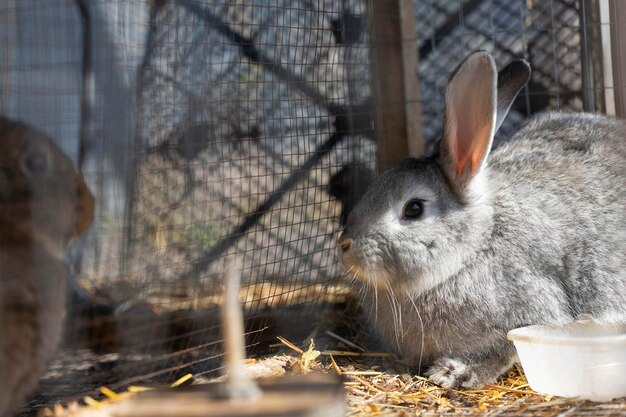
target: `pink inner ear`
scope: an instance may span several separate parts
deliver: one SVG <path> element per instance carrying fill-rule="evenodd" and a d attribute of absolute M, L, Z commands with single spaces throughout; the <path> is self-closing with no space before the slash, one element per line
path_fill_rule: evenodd
<path fill-rule="evenodd" d="M 454 97 L 452 108 L 456 117 L 456 130 L 454 136 L 453 136 L 455 143 L 457 163 L 456 168 L 456 173 L 457 177 L 462 175 L 468 159 L 468 155 L 470 154 L 472 142 L 472 119 L 466 115 L 471 107 L 470 101 L 464 91 L 460 91 L 458 95 Z"/>
<path fill-rule="evenodd" d="M 456 173 L 457 177 L 462 175 L 467 161 L 467 156 L 469 152 L 469 148 L 468 143 L 472 143 L 466 139 L 460 139 L 460 137 L 457 133 L 457 150 L 456 148 L 457 156 L 457 160 Z"/>
<path fill-rule="evenodd" d="M 485 157 L 488 152 L 492 137 L 492 130 L 495 122 L 496 88 L 496 77 L 495 66 L 491 58 L 486 53 L 476 53 L 467 58 L 457 71 L 450 81 L 446 90 L 446 125 L 444 131 L 444 141 L 442 145 L 447 155 L 447 169 L 455 171 L 456 176 L 462 186 L 478 172 Z"/>
<path fill-rule="evenodd" d="M 470 166 L 469 175 L 475 174 L 479 167 L 480 162 L 485 152 L 489 142 L 491 126 L 489 125 L 488 120 L 479 120 L 467 116 L 472 115 L 472 110 L 477 110 L 477 106 L 481 106 L 482 103 L 475 101 L 467 95 L 459 98 L 459 102 L 455 106 L 457 114 L 465 114 L 465 117 L 457 117 L 456 136 L 455 134 L 457 164 L 456 165 L 456 175 L 461 177 L 469 160 Z"/>
<path fill-rule="evenodd" d="M 478 129 L 477 134 L 480 140 L 474 141 L 474 146 L 472 150 L 471 161 L 471 173 L 474 174 L 478 170 L 479 164 L 488 150 L 489 145 L 491 137 L 491 124 L 485 124 Z"/>

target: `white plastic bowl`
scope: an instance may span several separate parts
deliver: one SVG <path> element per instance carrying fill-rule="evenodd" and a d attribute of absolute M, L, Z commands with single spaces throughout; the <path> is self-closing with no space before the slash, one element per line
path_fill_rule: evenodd
<path fill-rule="evenodd" d="M 591 321 L 581 321 L 565 326 L 531 326 L 515 329 L 508 333 L 508 339 L 514 342 L 521 363 L 531 388 L 543 394 L 567 397 L 579 397 L 595 401 L 605 401 L 626 396 L 626 325 L 601 326 Z"/>

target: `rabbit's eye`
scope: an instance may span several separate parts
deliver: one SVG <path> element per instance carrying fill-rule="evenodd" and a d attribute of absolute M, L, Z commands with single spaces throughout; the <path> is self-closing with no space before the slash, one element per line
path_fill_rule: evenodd
<path fill-rule="evenodd" d="M 416 199 L 412 199 L 407 202 L 404 208 L 403 213 L 403 217 L 407 219 L 418 219 L 423 215 L 424 211 L 424 205 L 422 200 Z"/>
<path fill-rule="evenodd" d="M 25 160 L 22 165 L 22 169 L 26 175 L 31 176 L 38 176 L 46 174 L 48 170 L 49 166 L 49 162 L 46 154 L 42 152 L 32 152 Z"/>

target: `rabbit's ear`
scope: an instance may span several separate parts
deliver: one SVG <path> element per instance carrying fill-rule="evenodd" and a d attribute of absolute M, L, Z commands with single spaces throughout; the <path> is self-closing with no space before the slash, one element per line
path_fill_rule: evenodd
<path fill-rule="evenodd" d="M 472 54 L 466 58 L 452 76 L 446 88 L 445 101 L 445 114 L 444 129 L 441 144 L 441 161 L 442 167 L 451 184 L 460 197 L 464 197 L 468 193 L 471 182 L 483 167 L 489 153 L 495 132 L 497 108 L 496 92 L 497 80 L 497 71 L 492 57 L 486 52 L 480 51 Z"/>
<path fill-rule="evenodd" d="M 93 221 L 95 209 L 95 201 L 93 195 L 92 195 L 80 174 L 76 173 L 77 177 L 77 185 L 76 196 L 71 196 L 76 198 L 77 218 L 72 237 L 73 238 L 83 235 L 90 227 Z"/>
<path fill-rule="evenodd" d="M 522 88 L 526 85 L 530 78 L 531 72 L 530 65 L 525 61 L 520 59 L 510 63 L 498 73 L 497 88 L 497 117 L 495 131 L 497 131 L 507 114 L 513 102 Z"/>

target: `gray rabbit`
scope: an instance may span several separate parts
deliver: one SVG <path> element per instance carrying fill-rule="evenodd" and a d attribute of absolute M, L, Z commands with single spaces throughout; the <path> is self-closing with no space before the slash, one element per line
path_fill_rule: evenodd
<path fill-rule="evenodd" d="M 439 152 L 426 158 L 411 159 L 379 175 L 354 209 L 338 242 L 341 262 L 362 286 L 365 304 L 371 306 L 370 319 L 377 336 L 387 346 L 436 383 L 450 387 L 474 387 L 493 382 L 516 361 L 514 346 L 505 339 L 509 329 L 532 324 L 563 324 L 587 315 L 602 323 L 626 323 L 626 129 L 623 123 L 610 117 L 588 114 L 549 113 L 534 118 L 508 141 L 490 153 L 493 137 L 518 93 L 530 77 L 530 67 L 523 61 L 515 61 L 498 74 L 492 57 L 483 51 L 470 54 L 452 75 L 445 93 L 445 122 Z"/>
<path fill-rule="evenodd" d="M 94 201 L 83 180 L 70 161 L 47 136 L 29 127 L 0 116 L 0 416 L 10 415 L 35 387 L 38 379 L 55 350 L 61 336 L 69 271 L 64 261 L 65 252 L 72 241 L 84 234 L 92 222 L 94 211 Z"/>

